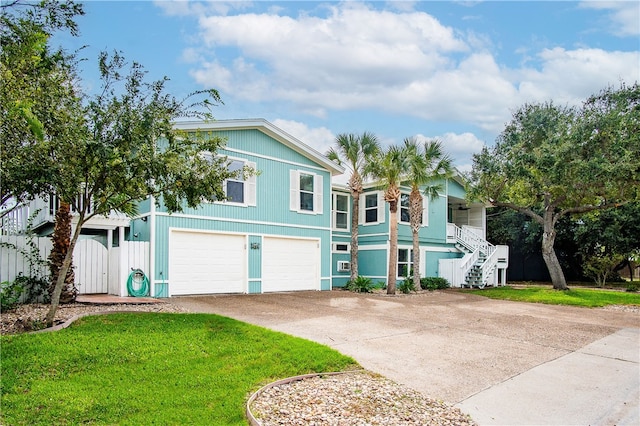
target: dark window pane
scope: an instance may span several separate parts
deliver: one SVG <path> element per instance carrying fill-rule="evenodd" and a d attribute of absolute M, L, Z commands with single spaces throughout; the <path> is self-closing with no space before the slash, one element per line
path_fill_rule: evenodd
<path fill-rule="evenodd" d="M 237 203 L 244 203 L 244 182 L 227 181 L 227 188 L 226 194 L 229 200 L 229 201 Z"/>
<path fill-rule="evenodd" d="M 348 245 L 346 244 L 337 244 L 336 246 L 336 250 L 339 251 L 348 251 Z"/>
<path fill-rule="evenodd" d="M 366 208 L 373 207 L 377 207 L 377 194 L 373 194 L 371 195 L 367 195 L 365 198 L 365 206 Z"/>
<path fill-rule="evenodd" d="M 337 195 L 336 198 L 336 210 L 344 212 L 348 211 L 348 198 L 347 196 Z"/>
<path fill-rule="evenodd" d="M 408 260 L 408 250 L 404 249 L 399 249 L 398 252 L 398 261 L 401 262 L 407 262 Z"/>
<path fill-rule="evenodd" d="M 376 222 L 378 221 L 377 207 L 373 209 L 367 209 L 365 213 L 365 219 L 367 223 Z"/>
<path fill-rule="evenodd" d="M 302 210 L 309 211 L 313 211 L 313 198 L 314 198 L 312 193 L 308 193 L 302 192 L 300 194 L 300 209 Z"/>
<path fill-rule="evenodd" d="M 313 185 L 314 179 L 313 175 L 304 174 L 300 174 L 300 190 L 303 191 L 313 192 L 314 190 Z"/>
<path fill-rule="evenodd" d="M 410 222 L 410 217 L 409 210 L 405 208 L 402 208 L 400 211 L 401 219 L 399 219 L 403 222 Z"/>
<path fill-rule="evenodd" d="M 409 207 L 409 196 L 410 195 L 402 193 L 400 199 L 400 203 L 402 207 Z"/>
<path fill-rule="evenodd" d="M 336 212 L 336 227 L 339 228 L 343 229 L 347 229 L 347 214 L 338 212 L 337 214 Z"/>

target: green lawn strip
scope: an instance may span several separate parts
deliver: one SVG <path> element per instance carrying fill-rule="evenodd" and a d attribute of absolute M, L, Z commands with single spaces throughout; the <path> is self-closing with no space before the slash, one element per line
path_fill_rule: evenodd
<path fill-rule="evenodd" d="M 195 314 L 162 314 L 133 313 L 85 317 L 66 330 L 50 333 L 1 336 L 2 380 L 0 385 L 2 404 L 1 425 L 41 425 L 106 424 L 132 425 L 149 424 L 204 424 L 245 425 L 244 406 L 249 394 L 268 382 L 285 377 L 315 372 L 339 371 L 356 367 L 355 361 L 323 345 L 215 315 Z"/>
<path fill-rule="evenodd" d="M 609 290 L 583 289 L 572 289 L 565 291 L 560 291 L 545 287 L 538 287 L 514 288 L 507 286 L 491 288 L 468 290 L 468 292 L 494 299 L 530 302 L 550 304 L 567 305 L 590 307 L 601 307 L 609 305 L 640 305 L 640 294 Z"/>

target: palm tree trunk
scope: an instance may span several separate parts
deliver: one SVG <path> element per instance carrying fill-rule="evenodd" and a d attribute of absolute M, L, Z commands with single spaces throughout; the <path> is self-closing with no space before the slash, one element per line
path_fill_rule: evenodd
<path fill-rule="evenodd" d="M 397 267 L 397 258 L 398 254 L 397 239 L 398 230 L 397 215 L 397 201 L 392 201 L 390 204 L 390 246 L 387 283 L 387 294 L 396 294 Z"/>
<path fill-rule="evenodd" d="M 414 290 L 418 292 L 421 288 L 420 279 L 420 256 L 419 231 L 421 226 L 423 210 L 423 198 L 418 189 L 414 188 L 410 194 L 409 200 L 410 206 L 410 222 L 412 233 L 412 245 L 413 280 Z"/>
<path fill-rule="evenodd" d="M 351 233 L 350 259 L 351 269 L 350 279 L 353 281 L 358 277 L 358 241 L 359 231 L 358 227 L 359 223 L 359 200 L 360 194 L 356 191 L 351 191 L 352 201 Z"/>
<path fill-rule="evenodd" d="M 69 204 L 61 200 L 56 215 L 53 235 L 52 240 L 53 246 L 49 257 L 50 261 L 51 282 L 49 289 L 50 296 L 53 296 L 54 290 L 57 284 L 59 276 L 62 270 L 64 262 L 70 249 L 71 235 L 72 228 L 71 223 L 72 218 Z M 75 302 L 77 290 L 74 283 L 75 277 L 73 269 L 71 266 L 72 260 L 72 256 L 66 272 L 63 276 L 63 284 L 59 298 L 62 304 Z"/>

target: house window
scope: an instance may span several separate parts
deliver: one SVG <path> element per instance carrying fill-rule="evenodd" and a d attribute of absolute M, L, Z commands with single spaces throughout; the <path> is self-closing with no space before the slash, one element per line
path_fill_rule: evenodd
<path fill-rule="evenodd" d="M 290 170 L 290 209 L 297 212 L 318 214 L 322 213 L 322 198 L 323 176 L 312 173 Z"/>
<path fill-rule="evenodd" d="M 413 268 L 413 249 L 398 249 L 397 276 L 403 278 L 412 276 Z"/>
<path fill-rule="evenodd" d="M 238 176 L 227 179 L 223 182 L 223 186 L 226 198 L 225 203 L 240 204 L 246 206 L 256 206 L 256 175 L 255 173 L 245 178 L 243 171 L 246 168 L 256 170 L 256 163 L 236 158 L 221 157 L 226 159 L 226 166 L 229 172 L 238 172 Z M 213 156 L 209 153 L 203 153 L 204 158 L 213 163 Z"/>
<path fill-rule="evenodd" d="M 244 197 L 245 184 L 244 179 L 241 172 L 244 167 L 244 162 L 237 160 L 231 160 L 228 165 L 228 170 L 231 172 L 240 172 L 238 176 L 234 178 L 227 179 L 225 182 L 225 191 L 228 201 L 231 202 L 244 204 L 245 195 Z"/>
<path fill-rule="evenodd" d="M 300 187 L 300 204 L 299 206 L 300 210 L 314 212 L 314 179 L 313 175 L 304 173 L 300 173 L 299 177 Z"/>
<path fill-rule="evenodd" d="M 346 195 L 338 194 L 334 194 L 332 201 L 333 223 L 333 227 L 336 229 L 342 229 L 346 230 L 349 229 L 349 208 L 348 204 L 349 197 Z"/>
<path fill-rule="evenodd" d="M 369 194 L 365 195 L 365 223 L 373 223 L 378 222 L 378 197 L 377 192 L 373 194 Z"/>
<path fill-rule="evenodd" d="M 409 194 L 403 193 L 402 193 L 400 197 L 400 214 L 399 216 L 400 222 L 410 223 L 410 211 Z"/>
<path fill-rule="evenodd" d="M 337 252 L 349 252 L 350 250 L 350 244 L 348 243 L 334 243 L 332 246 L 332 251 Z"/>

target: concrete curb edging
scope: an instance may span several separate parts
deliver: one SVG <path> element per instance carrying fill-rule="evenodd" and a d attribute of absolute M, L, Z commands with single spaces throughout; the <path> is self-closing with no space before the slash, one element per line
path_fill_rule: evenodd
<path fill-rule="evenodd" d="M 354 373 L 365 373 L 368 371 L 364 369 L 359 369 L 357 370 L 351 370 L 339 372 L 313 373 L 281 379 L 268 384 L 259 389 L 251 395 L 246 404 L 246 408 L 245 413 L 249 422 L 250 426 L 262 426 L 262 423 L 256 419 L 251 410 L 251 405 L 260 394 L 266 390 L 275 386 L 281 385 L 303 380 L 308 378 L 340 375 Z"/>

